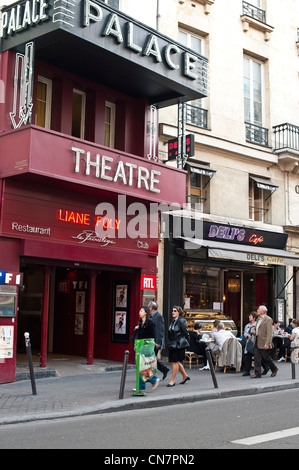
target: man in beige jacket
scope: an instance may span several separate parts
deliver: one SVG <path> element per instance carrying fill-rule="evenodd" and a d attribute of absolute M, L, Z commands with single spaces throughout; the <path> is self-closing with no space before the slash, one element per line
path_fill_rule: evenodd
<path fill-rule="evenodd" d="M 272 372 L 271 377 L 275 377 L 277 373 L 278 369 L 273 362 L 270 355 L 270 351 L 273 347 L 272 342 L 272 337 L 273 333 L 272 326 L 273 321 L 267 314 L 267 309 L 264 305 L 260 305 L 257 311 L 258 317 L 255 330 L 251 331 L 255 335 L 254 346 L 254 354 L 255 374 L 250 376 L 253 378 L 261 378 L 261 363 L 264 358 L 264 362 L 268 365 Z"/>

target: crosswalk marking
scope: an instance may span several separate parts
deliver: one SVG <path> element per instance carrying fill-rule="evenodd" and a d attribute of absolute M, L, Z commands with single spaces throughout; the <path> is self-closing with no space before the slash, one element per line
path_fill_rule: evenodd
<path fill-rule="evenodd" d="M 232 443 L 250 446 L 259 444 L 270 441 L 289 437 L 299 435 L 299 427 L 294 427 L 296 428 L 292 428 L 274 432 L 265 434 L 258 435 L 246 438 L 236 440 L 232 441 Z"/>

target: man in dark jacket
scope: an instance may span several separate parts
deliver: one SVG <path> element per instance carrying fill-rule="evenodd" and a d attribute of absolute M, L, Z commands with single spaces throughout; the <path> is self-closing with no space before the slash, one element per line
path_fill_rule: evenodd
<path fill-rule="evenodd" d="M 200 356 L 203 356 L 204 367 L 201 369 L 209 369 L 209 367 L 207 364 L 206 347 L 206 343 L 198 341 L 201 339 L 202 328 L 202 325 L 195 323 L 193 330 L 189 332 L 190 342 L 190 346 L 188 350 Z"/>
<path fill-rule="evenodd" d="M 164 347 L 164 333 L 165 329 L 164 324 L 164 320 L 162 316 L 158 311 L 158 306 L 157 302 L 150 301 L 148 305 L 151 314 L 151 318 L 155 326 L 156 333 L 155 342 L 156 342 L 155 353 L 157 356 L 158 351 Z M 157 367 L 159 371 L 163 373 L 162 381 L 166 378 L 169 368 L 167 367 L 161 362 L 157 358 Z"/>

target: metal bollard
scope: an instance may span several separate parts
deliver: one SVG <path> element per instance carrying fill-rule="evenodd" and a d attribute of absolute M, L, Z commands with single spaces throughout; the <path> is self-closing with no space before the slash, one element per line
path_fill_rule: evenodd
<path fill-rule="evenodd" d="M 130 351 L 126 350 L 125 353 L 121 379 L 119 395 L 119 399 L 123 399 L 125 382 L 126 378 L 127 369 L 129 352 Z"/>
<path fill-rule="evenodd" d="M 295 364 L 298 363 L 299 359 L 299 349 L 295 347 L 292 347 L 291 350 L 291 364 L 292 378 L 293 380 L 296 379 L 295 368 Z"/>
<path fill-rule="evenodd" d="M 35 395 L 37 394 L 36 389 L 35 378 L 34 374 L 32 357 L 31 348 L 30 337 L 28 332 L 25 332 L 24 335 L 25 339 L 25 343 L 27 355 L 29 366 L 30 375 L 32 390 L 32 394 Z"/>
<path fill-rule="evenodd" d="M 207 346 L 206 349 L 205 348 L 207 358 L 209 365 L 212 378 L 214 384 L 214 388 L 218 388 L 218 386 L 215 373 L 214 367 L 213 363 L 210 349 Z"/>

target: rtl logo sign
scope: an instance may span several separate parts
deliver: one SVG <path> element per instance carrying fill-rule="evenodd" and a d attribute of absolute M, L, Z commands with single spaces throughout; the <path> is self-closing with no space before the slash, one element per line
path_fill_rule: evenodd
<path fill-rule="evenodd" d="M 4 271 L 0 271 L 0 285 L 7 285 L 22 286 L 23 284 L 23 273 L 10 272 Z"/>
<path fill-rule="evenodd" d="M 141 290 L 156 290 L 156 276 L 150 276 L 142 275 L 141 278 Z"/>

